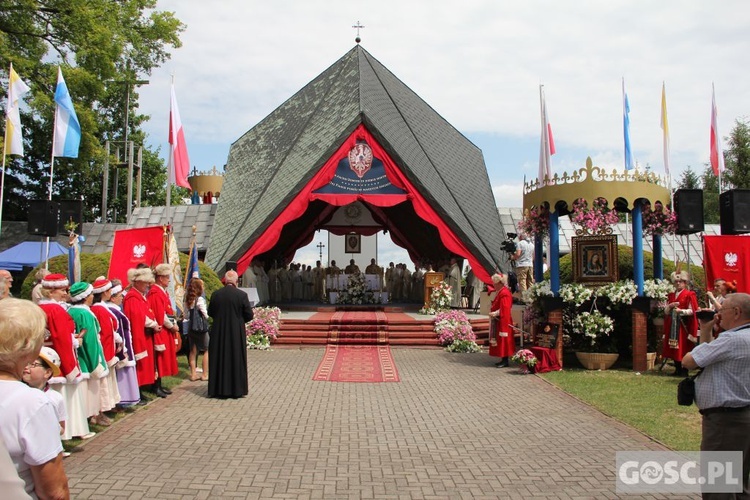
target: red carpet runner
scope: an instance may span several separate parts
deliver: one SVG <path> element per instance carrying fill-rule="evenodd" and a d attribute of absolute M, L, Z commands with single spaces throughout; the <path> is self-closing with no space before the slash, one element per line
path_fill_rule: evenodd
<path fill-rule="evenodd" d="M 400 382 L 399 376 L 389 346 L 359 345 L 328 345 L 321 362 L 314 375 L 313 380 L 318 381 L 343 382 L 364 382 L 368 383 L 391 382 Z"/>
<path fill-rule="evenodd" d="M 374 311 L 336 311 L 330 318 L 328 343 L 333 344 L 388 344 L 388 316 L 382 311 L 376 310 Z"/>

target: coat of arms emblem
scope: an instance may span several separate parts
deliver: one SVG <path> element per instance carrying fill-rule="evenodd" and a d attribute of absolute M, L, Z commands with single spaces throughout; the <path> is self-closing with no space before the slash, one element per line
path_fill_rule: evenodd
<path fill-rule="evenodd" d="M 133 246 L 133 253 L 134 257 L 139 258 L 143 257 L 145 255 L 146 251 L 146 245 L 142 244 L 137 244 Z"/>
<path fill-rule="evenodd" d="M 365 143 L 357 143 L 349 152 L 348 157 L 350 168 L 361 180 L 370 169 L 372 164 L 373 156 L 371 148 Z"/>

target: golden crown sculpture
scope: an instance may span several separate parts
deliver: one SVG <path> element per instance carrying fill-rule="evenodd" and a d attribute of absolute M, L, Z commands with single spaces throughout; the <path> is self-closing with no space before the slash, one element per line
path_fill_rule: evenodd
<path fill-rule="evenodd" d="M 652 172 L 644 172 L 637 170 L 626 170 L 619 174 L 617 170 L 608 171 L 600 167 L 594 167 L 591 158 L 587 157 L 585 168 L 581 168 L 570 175 L 566 172 L 561 176 L 555 175 L 551 178 L 546 178 L 541 182 L 537 179 L 524 183 L 523 209 L 525 213 L 533 207 L 548 206 L 551 211 L 570 212 L 575 200 L 583 198 L 590 202 L 597 198 L 603 198 L 607 200 L 610 207 L 632 210 L 636 199 L 643 199 L 653 204 L 658 200 L 666 206 L 671 204 L 670 191 L 666 180 Z"/>
<path fill-rule="evenodd" d="M 188 178 L 188 181 L 193 191 L 197 192 L 203 197 L 207 192 L 211 192 L 217 199 L 220 195 L 222 189 L 224 178 L 223 174 L 219 172 L 215 166 L 214 166 L 212 170 L 207 172 L 198 172 L 196 168 Z"/>

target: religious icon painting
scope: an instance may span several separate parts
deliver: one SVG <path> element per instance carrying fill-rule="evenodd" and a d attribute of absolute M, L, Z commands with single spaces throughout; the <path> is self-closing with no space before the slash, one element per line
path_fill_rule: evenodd
<path fill-rule="evenodd" d="M 361 235 L 353 233 L 345 235 L 345 253 L 361 253 Z"/>
<path fill-rule="evenodd" d="M 573 237 L 572 253 L 573 267 L 573 278 L 575 282 L 595 286 L 618 281 L 618 264 L 617 241 L 616 235 L 605 235 L 603 236 L 585 236 Z"/>

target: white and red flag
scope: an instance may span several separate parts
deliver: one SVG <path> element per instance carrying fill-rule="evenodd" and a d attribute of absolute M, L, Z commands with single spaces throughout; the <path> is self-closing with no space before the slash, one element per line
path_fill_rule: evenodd
<path fill-rule="evenodd" d="M 187 180 L 190 168 L 190 163 L 185 138 L 184 132 L 177 104 L 174 86 L 172 83 L 171 90 L 170 123 L 169 124 L 169 143 L 171 147 L 169 162 L 170 163 L 168 175 L 168 186 L 173 184 L 189 189 L 190 185 Z"/>
<path fill-rule="evenodd" d="M 550 123 L 548 118 L 546 104 L 542 85 L 540 85 L 541 122 L 540 156 L 539 161 L 538 181 L 543 184 L 546 178 L 552 178 L 551 160 L 550 158 L 556 151 Z"/>
<path fill-rule="evenodd" d="M 720 137 L 717 124 L 717 109 L 715 99 L 715 90 L 712 84 L 712 102 L 711 117 L 710 140 L 710 161 L 714 175 L 719 176 L 724 170 L 724 159 L 722 150 Z"/>

